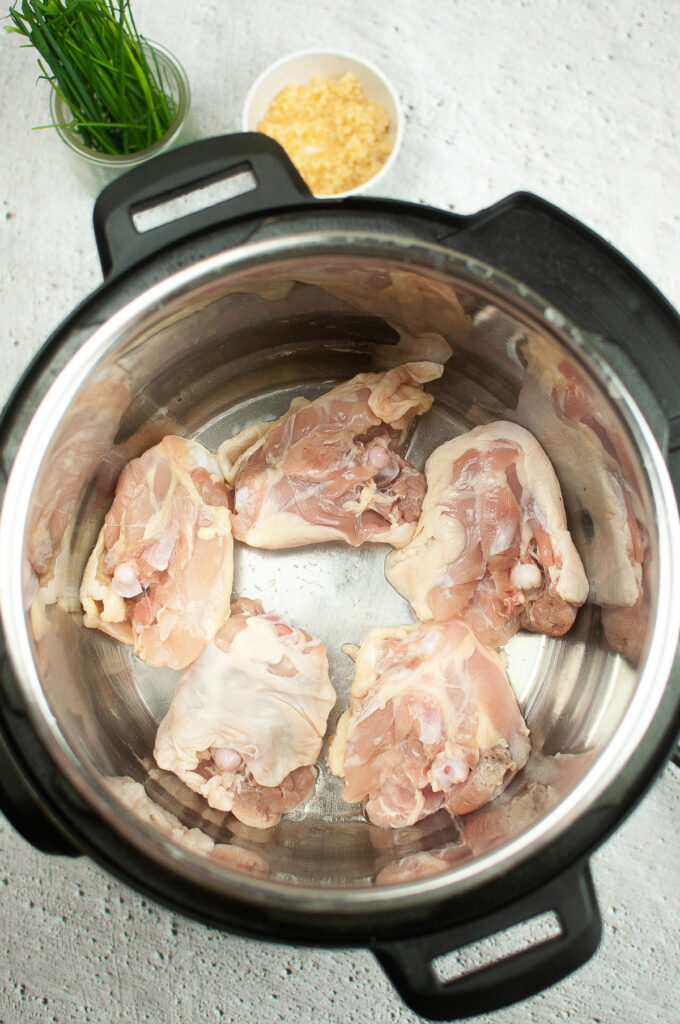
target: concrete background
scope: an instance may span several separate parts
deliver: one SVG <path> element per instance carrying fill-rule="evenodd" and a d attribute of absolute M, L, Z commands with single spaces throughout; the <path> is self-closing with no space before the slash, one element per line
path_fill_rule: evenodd
<path fill-rule="evenodd" d="M 247 88 L 267 63 L 297 49 L 329 47 L 354 51 L 375 61 L 395 83 L 404 104 L 407 131 L 399 159 L 381 193 L 471 213 L 518 189 L 534 191 L 576 216 L 613 243 L 652 279 L 676 307 L 680 304 L 680 96 L 677 56 L 680 39 L 680 5 L 671 1 L 562 3 L 557 0 L 434 0 L 430 3 L 345 1 L 233 0 L 229 3 L 132 0 L 139 28 L 180 57 L 192 83 L 195 133 L 201 137 L 238 129 Z M 419 1019 L 404 1008 L 370 955 L 268 946 L 216 933 L 151 905 L 88 862 L 40 856 L 0 819 L 0 1024 L 226 1021 L 251 1024 L 297 1021 L 410 1022 Z M 91 226 L 92 199 L 76 181 L 55 133 L 30 129 L 48 121 L 48 86 L 37 79 L 34 54 L 3 32 L 0 49 L 0 400 L 4 401 L 20 372 L 49 332 L 101 279 Z M 680 772 L 670 765 L 637 811 L 592 859 L 604 921 L 604 942 L 595 959 L 568 980 L 521 1005 L 482 1019 L 506 1024 L 635 1021 L 645 1024 L 678 1022 L 679 890 Z"/>

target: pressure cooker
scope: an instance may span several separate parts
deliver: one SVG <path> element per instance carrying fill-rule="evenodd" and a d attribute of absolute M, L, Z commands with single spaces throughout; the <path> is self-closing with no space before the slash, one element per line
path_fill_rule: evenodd
<path fill-rule="evenodd" d="M 680 319 L 654 286 L 611 246 L 573 218 L 532 194 L 516 193 L 469 217 L 412 203 L 372 198 L 315 199 L 277 143 L 249 132 L 204 140 L 156 158 L 109 185 L 94 205 L 94 229 L 105 280 L 50 336 L 8 400 L 0 426 L 3 503 L 0 525 L 0 611 L 2 622 L 0 729 L 0 807 L 25 838 L 48 854 L 87 855 L 138 892 L 210 926 L 263 940 L 371 949 L 408 1005 L 434 1020 L 487 1012 L 534 994 L 574 970 L 595 952 L 602 929 L 587 859 L 635 807 L 671 754 L 680 726 L 680 529 L 675 495 L 680 479 Z M 124 464 L 170 432 L 198 439 L 210 449 L 248 424 L 282 415 L 293 396 L 313 397 L 357 373 L 417 358 L 443 362 L 443 377 L 428 388 L 436 401 L 409 438 L 407 457 L 419 467 L 440 443 L 481 423 L 511 418 L 532 430 L 551 458 L 562 487 L 569 524 L 590 578 L 590 598 L 564 638 L 519 632 L 503 650 L 507 671 L 532 736 L 533 758 L 499 798 L 462 819 L 440 812 L 406 829 L 379 829 L 341 798 L 341 786 L 321 761 L 315 794 L 272 829 L 255 830 L 212 808 L 153 762 L 154 735 L 172 696 L 178 673 L 145 665 L 124 645 L 83 625 L 77 590 Z M 338 696 L 335 719 L 347 704 L 352 669 L 341 648 L 374 627 L 411 621 L 408 606 L 384 579 L 385 544 L 355 550 L 332 543 L 274 553 L 236 546 L 234 587 L 324 639 Z M 557 935 L 451 980 L 438 968 L 442 955 L 548 911 L 557 916 Z M 637 599 L 622 584 L 629 554 L 616 538 L 616 492 L 633 512 L 644 542 Z M 589 406 L 570 422 L 558 393 L 576 378 Z M 233 194 L 207 206 L 200 198 L 224 181 L 233 183 Z"/>

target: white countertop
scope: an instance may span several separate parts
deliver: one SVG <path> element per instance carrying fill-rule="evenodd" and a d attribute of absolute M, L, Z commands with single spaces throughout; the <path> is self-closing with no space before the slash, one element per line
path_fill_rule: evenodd
<path fill-rule="evenodd" d="M 325 47 L 353 51 L 376 62 L 395 83 L 407 114 L 404 148 L 381 193 L 467 214 L 518 190 L 533 191 L 574 215 L 610 241 L 644 271 L 676 307 L 680 306 L 680 91 L 677 72 L 680 10 L 661 1 L 569 4 L 558 0 L 439 0 L 432 3 L 301 0 L 235 0 L 229 3 L 132 0 L 139 30 L 179 56 L 191 80 L 195 129 L 200 138 L 238 129 L 247 88 L 266 65 L 292 50 Z M 228 1021 L 249 1024 L 307 1021 L 406 1023 L 417 1020 L 401 1003 L 370 954 L 364 951 L 332 952 L 261 944 L 220 934 L 150 904 L 87 861 L 40 856 L 0 819 L 0 1024 Z M 0 151 L 1 401 L 46 336 L 101 279 L 91 224 L 92 200 L 76 182 L 56 134 L 30 128 L 48 122 L 48 86 L 38 81 L 34 53 L 20 48 L 18 37 L 2 33 L 0 71 L 3 141 Z M 604 924 L 604 940 L 597 956 L 571 978 L 527 1002 L 484 1019 L 506 1024 L 547 1024 L 558 1020 L 671 1024 L 680 1020 L 678 1004 L 680 771 L 669 765 L 639 808 L 592 859 Z"/>

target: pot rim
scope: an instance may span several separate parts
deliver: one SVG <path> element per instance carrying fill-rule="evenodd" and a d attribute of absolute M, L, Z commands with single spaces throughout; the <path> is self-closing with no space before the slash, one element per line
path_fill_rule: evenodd
<path fill-rule="evenodd" d="M 542 820 L 516 838 L 460 866 L 418 881 L 381 886 L 327 889 L 252 878 L 208 862 L 167 839 L 117 802 L 104 785 L 72 752 L 43 691 L 33 659 L 23 606 L 22 581 L 23 541 L 31 495 L 31 477 L 21 468 L 40 465 L 51 438 L 50 424 L 57 423 L 110 344 L 132 334 L 143 321 L 150 328 L 171 302 L 178 302 L 195 287 L 222 276 L 300 256 L 348 256 L 377 257 L 434 273 L 452 272 L 468 285 L 493 292 L 495 301 L 529 324 L 537 322 L 563 344 L 611 397 L 641 454 L 655 506 L 669 513 L 657 520 L 660 565 L 680 566 L 680 527 L 672 484 L 656 439 L 632 396 L 605 360 L 590 349 L 585 333 L 526 285 L 478 260 L 442 246 L 382 231 L 308 231 L 240 245 L 197 261 L 154 284 L 120 308 L 94 332 L 59 373 L 41 401 L 22 439 L 8 481 L 0 524 L 0 602 L 9 658 L 32 725 L 55 764 L 90 807 L 124 838 L 153 859 L 176 866 L 188 880 L 219 893 L 308 914 L 387 911 L 397 895 L 400 905 L 432 903 L 494 880 L 565 835 L 586 812 L 591 810 L 631 759 L 647 733 L 668 684 L 680 629 L 680 576 L 672 572 L 659 574 L 657 613 L 646 659 L 636 690 L 617 732 L 572 792 L 557 803 Z"/>

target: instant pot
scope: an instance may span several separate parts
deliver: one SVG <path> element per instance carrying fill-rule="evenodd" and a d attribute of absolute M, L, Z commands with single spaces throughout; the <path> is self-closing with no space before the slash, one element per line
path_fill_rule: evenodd
<path fill-rule="evenodd" d="M 369 198 L 315 200 L 277 143 L 250 133 L 205 140 L 159 157 L 112 183 L 95 203 L 95 232 L 105 280 L 49 338 L 14 391 L 0 424 L 4 500 L 0 525 L 0 607 L 3 635 L 0 714 L 0 807 L 16 828 L 43 852 L 90 856 L 128 886 L 207 925 L 267 941 L 371 948 L 407 1004 L 424 1016 L 447 1020 L 489 1011 L 538 992 L 581 965 L 597 948 L 601 927 L 587 859 L 635 806 L 671 753 L 680 725 L 680 676 L 676 656 L 680 617 L 680 531 L 675 495 L 680 477 L 680 319 L 651 283 L 607 243 L 564 213 L 531 194 L 514 194 L 472 217 L 414 204 Z M 521 632 L 504 649 L 508 672 L 532 735 L 533 754 L 526 768 L 494 803 L 459 820 L 441 812 L 409 828 L 388 831 L 369 824 L 358 806 L 347 805 L 322 756 L 315 794 L 272 829 L 258 831 L 214 810 L 153 762 L 154 733 L 169 704 L 178 674 L 145 666 L 124 645 L 81 624 L 79 583 L 123 465 L 170 432 L 196 438 L 210 448 L 250 423 L 280 415 L 294 396 L 315 397 L 344 378 L 421 357 L 445 363 L 442 379 L 427 387 L 436 401 L 409 438 L 407 455 L 418 467 L 441 442 L 480 423 L 509 418 L 527 425 L 544 445 L 560 479 L 572 534 L 586 565 L 592 591 L 571 632 L 559 639 Z M 280 553 L 237 547 L 234 588 L 325 640 L 339 700 L 330 727 L 347 704 L 352 671 L 341 645 L 360 642 L 370 627 L 410 621 L 409 608 L 383 578 L 384 544 L 358 550 L 329 543 Z M 451 979 L 439 963 L 444 954 L 549 911 L 558 919 L 557 933 L 530 948 Z M 188 201 L 225 179 L 240 184 L 238 194 L 198 209 Z M 173 202 L 172 219 L 144 223 L 144 216 Z M 636 524 L 637 555 L 625 529 Z"/>

